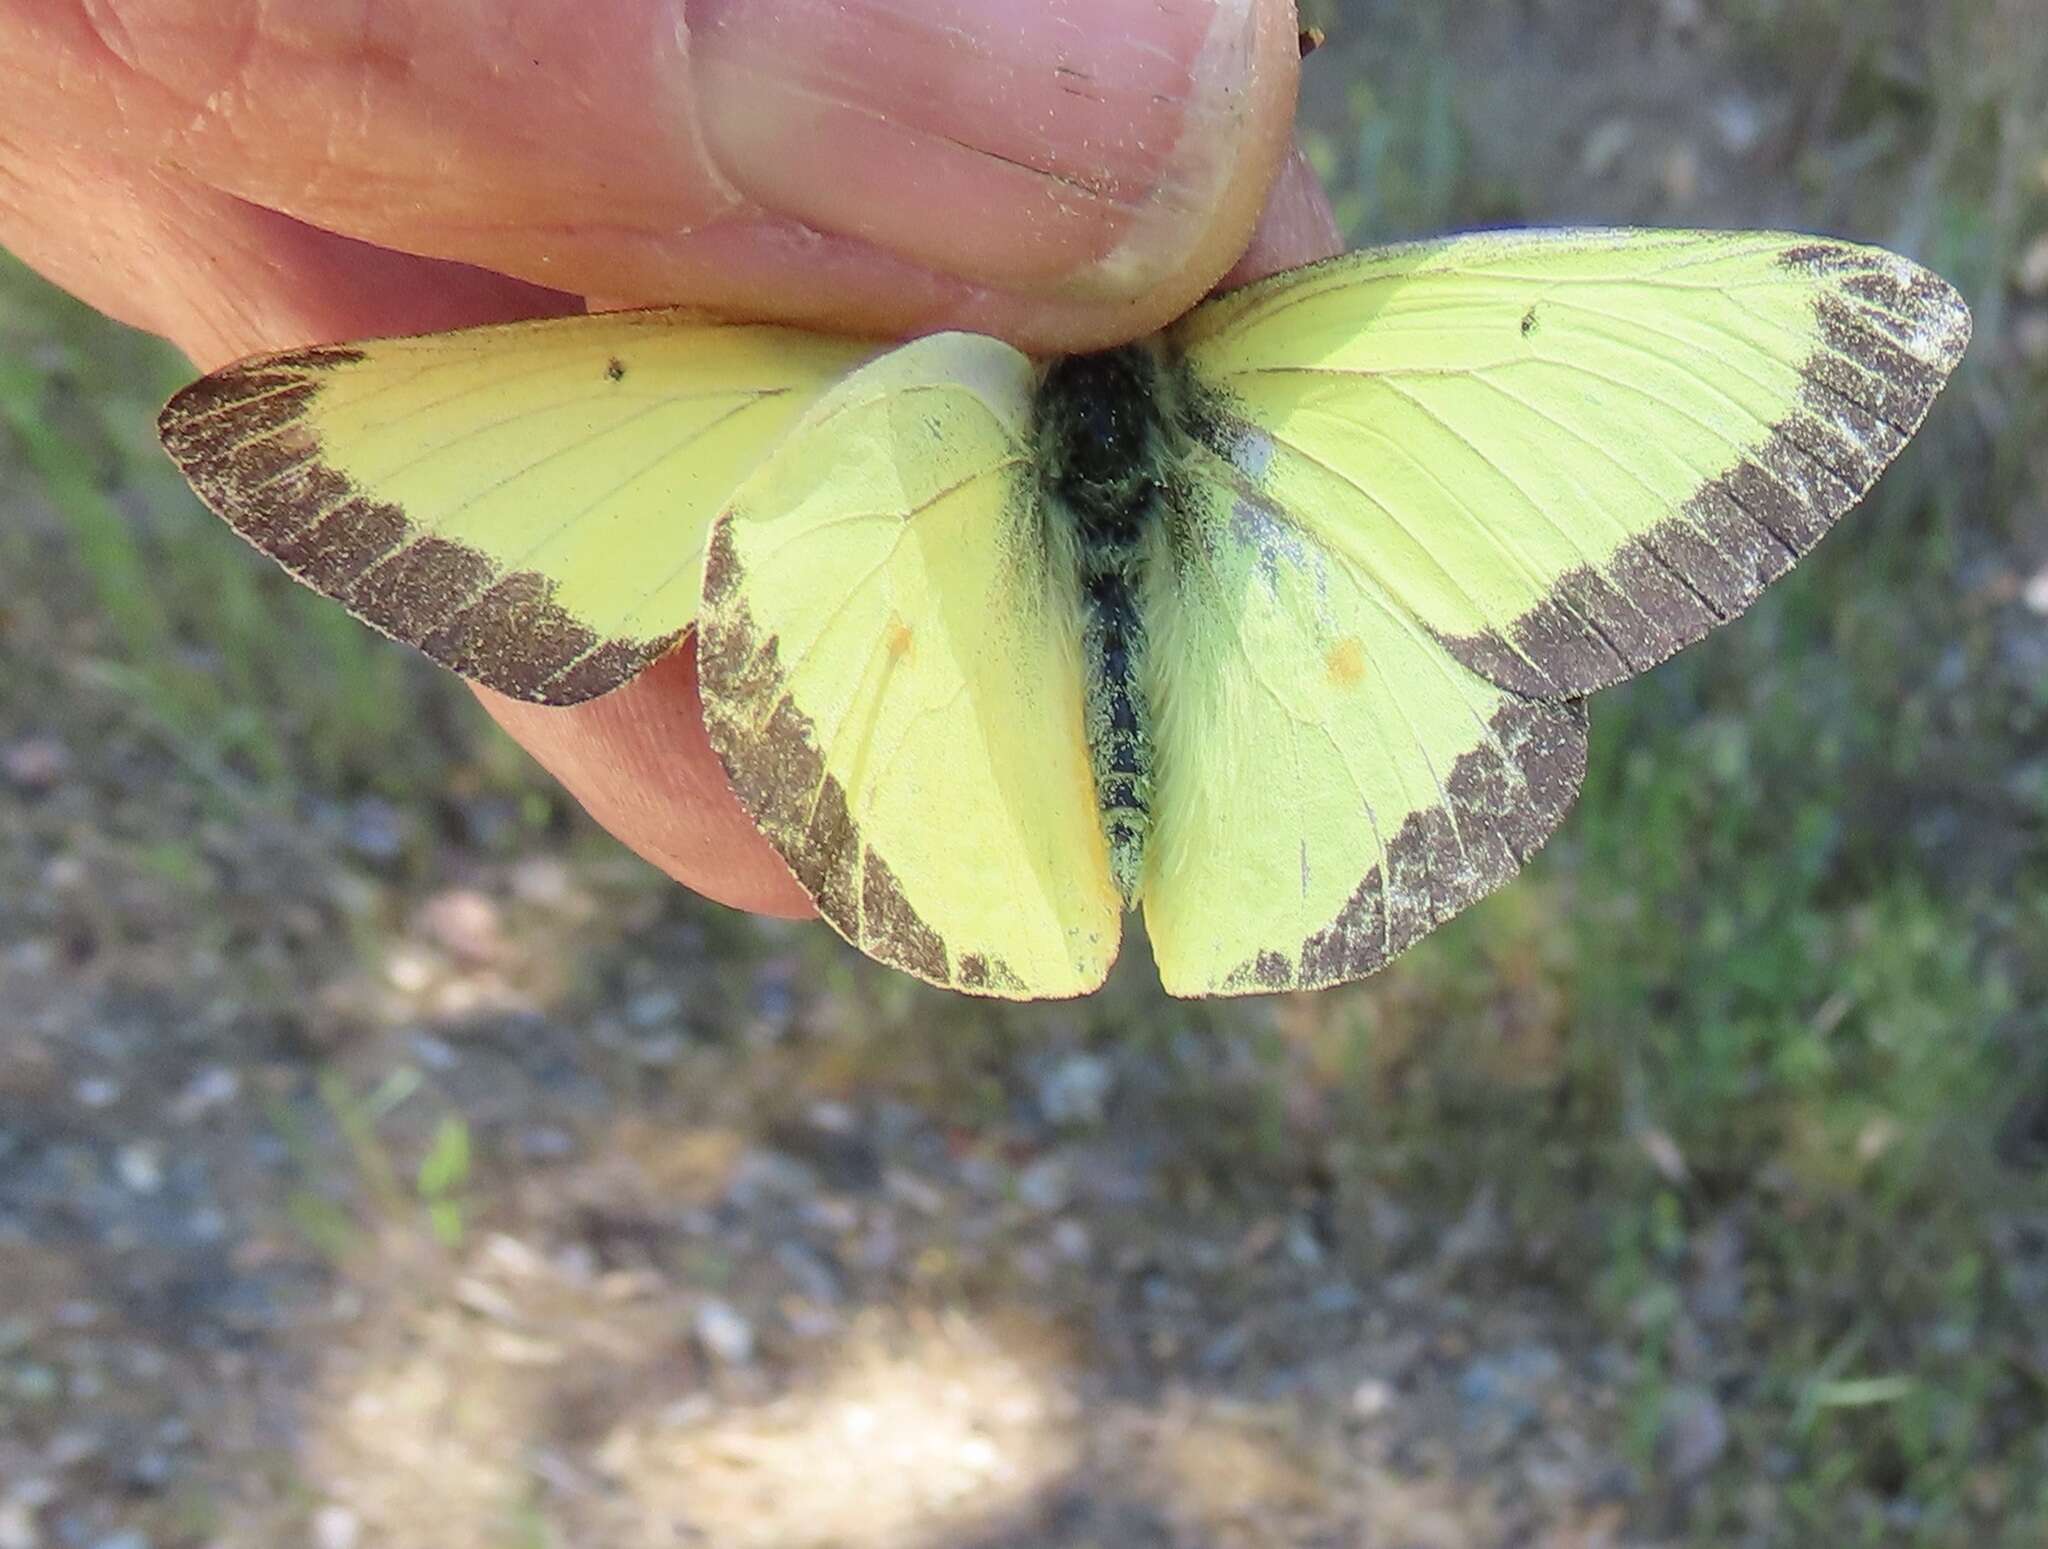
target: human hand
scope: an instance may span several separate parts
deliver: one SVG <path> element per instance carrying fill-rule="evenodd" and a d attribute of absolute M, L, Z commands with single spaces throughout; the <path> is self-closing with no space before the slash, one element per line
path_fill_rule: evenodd
<path fill-rule="evenodd" d="M 504 0 L 490 7 L 407 0 L 362 9 L 313 0 L 0 0 L 0 244 L 109 315 L 170 338 L 206 370 L 255 351 L 610 306 L 673 302 L 838 331 L 889 334 L 972 327 L 1042 353 L 1099 347 L 1154 330 L 1193 304 L 1237 258 L 1234 280 L 1322 257 L 1340 244 L 1314 179 L 1287 152 L 1297 58 L 1292 0 Z M 734 800 L 703 732 L 688 645 L 615 694 L 573 709 L 544 709 L 478 691 L 490 713 L 620 840 L 688 886 L 736 907 L 800 916 L 810 905 Z"/>

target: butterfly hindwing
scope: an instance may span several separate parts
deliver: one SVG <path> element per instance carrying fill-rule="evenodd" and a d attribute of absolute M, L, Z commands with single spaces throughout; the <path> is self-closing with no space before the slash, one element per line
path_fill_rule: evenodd
<path fill-rule="evenodd" d="M 956 333 L 923 339 L 872 363 L 821 400 L 742 490 L 714 529 L 706 570 L 698 655 L 707 729 L 739 797 L 829 922 L 868 955 L 940 985 L 1004 996 L 1073 996 L 1098 986 L 1117 952 L 1122 906 L 1110 880 L 1083 726 L 1082 679 L 1070 557 L 1046 532 L 1030 455 L 1032 368 L 1026 357 L 992 339 Z"/>
<path fill-rule="evenodd" d="M 1559 822 L 1581 784 L 1586 748 L 1583 706 L 1527 698 L 1489 682 L 1456 660 L 1360 566 L 1260 496 L 1219 459 L 1196 463 L 1172 493 L 1176 566 L 1152 581 L 1160 793 L 1144 891 L 1145 918 L 1165 988 L 1183 995 L 1318 988 L 1369 974 L 1446 918 L 1505 883 Z"/>
<path fill-rule="evenodd" d="M 1356 253 L 1277 276 L 1200 306 L 1168 334 L 1209 401 L 1206 436 L 1268 497 L 1373 576 L 1460 661 L 1525 695 L 1580 696 L 1647 668 L 1741 611 L 1863 494 L 1916 428 L 1968 342 L 1969 313 L 1947 283 L 1890 253 L 1812 237 L 1648 231 L 1490 233 Z"/>
<path fill-rule="evenodd" d="M 670 649 L 696 615 L 705 533 L 726 498 L 822 390 L 876 352 L 877 345 L 786 328 L 724 324 L 668 309 L 560 318 L 288 352 L 247 360 L 199 381 L 173 398 L 159 421 L 164 443 L 203 499 L 258 548 L 368 622 L 470 678 L 515 698 L 570 704 L 614 689 Z"/>

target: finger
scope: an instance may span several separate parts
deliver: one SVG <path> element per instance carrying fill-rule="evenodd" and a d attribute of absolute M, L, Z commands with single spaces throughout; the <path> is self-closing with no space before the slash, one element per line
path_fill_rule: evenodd
<path fill-rule="evenodd" d="M 205 370 L 278 343 L 435 331 L 508 318 L 574 311 L 576 299 L 468 265 L 412 257 L 316 230 L 274 212 L 115 157 L 40 147 L 34 154 L 0 136 L 0 245 L 107 315 L 172 338 Z M 1224 289 L 1341 251 L 1342 241 L 1326 195 L 1298 149 L 1284 162 L 1248 248 L 1217 288 Z M 234 286 L 218 283 L 223 272 L 248 276 Z"/>
<path fill-rule="evenodd" d="M 1343 237 L 1323 185 L 1298 147 L 1291 150 L 1270 193 L 1259 224 L 1247 249 L 1216 288 L 1225 291 L 1288 268 L 1333 256 L 1344 249 Z"/>
<path fill-rule="evenodd" d="M 323 232 L 274 212 L 119 156 L 41 145 L 32 151 L 0 135 L 0 244 L 54 282 L 111 317 L 169 338 L 205 370 L 261 350 L 292 344 L 451 329 L 479 323 L 581 310 L 581 300 L 473 266 L 415 257 Z"/>
<path fill-rule="evenodd" d="M 555 289 L 632 301 L 688 299 L 726 310 L 881 331 L 972 323 L 1044 349 L 1131 336 L 1183 310 L 1243 245 L 1286 137 L 1297 71 L 1289 0 L 695 0 L 524 0 L 486 29 L 465 8 L 418 0 L 361 11 L 316 0 L 137 0 L 95 29 L 102 8 L 54 5 L 0 7 L 0 59 L 35 63 L 4 69 L 0 125 L 120 153 L 345 236 L 486 267 Z"/>
<path fill-rule="evenodd" d="M 697 684 L 694 634 L 678 650 L 611 695 L 568 710 L 530 705 L 480 688 L 475 690 L 487 711 L 615 837 L 668 875 L 716 901 L 747 910 L 797 919 L 814 912 L 804 892 L 741 808 L 705 735 Z"/>

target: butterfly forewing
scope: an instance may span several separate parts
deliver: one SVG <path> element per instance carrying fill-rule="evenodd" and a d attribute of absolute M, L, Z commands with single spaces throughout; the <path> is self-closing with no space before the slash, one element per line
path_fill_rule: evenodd
<path fill-rule="evenodd" d="M 614 689 L 671 648 L 696 615 L 706 533 L 721 504 L 824 388 L 876 352 L 876 345 L 783 328 L 721 324 L 670 309 L 545 320 L 261 356 L 207 377 L 174 397 L 159 421 L 164 443 L 203 499 L 257 547 L 368 622 L 488 687 L 525 700 L 570 704 Z"/>
<path fill-rule="evenodd" d="M 1644 670 L 1742 610 L 1859 499 L 1917 426 L 1968 342 L 1968 310 L 1945 282 L 1890 253 L 1802 236 L 1607 231 L 1493 233 L 1356 253 L 1270 279 L 1198 308 L 1170 334 L 1208 398 L 1207 439 L 1268 497 L 1372 577 L 1460 660 L 1523 694 L 1579 696 Z"/>

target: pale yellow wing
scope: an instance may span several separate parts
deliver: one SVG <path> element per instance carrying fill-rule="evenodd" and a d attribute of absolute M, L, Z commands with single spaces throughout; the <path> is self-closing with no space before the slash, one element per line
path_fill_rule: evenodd
<path fill-rule="evenodd" d="M 1645 669 L 1742 610 L 1861 496 L 1913 432 L 1968 343 L 1969 314 L 1953 288 L 1889 252 L 1800 235 L 1645 231 L 1491 233 L 1362 252 L 1283 274 L 1198 307 L 1167 336 L 1204 396 L 1205 438 L 1272 502 L 1373 578 L 1457 657 L 1501 684 L 1533 695 L 1581 695 Z"/>
<path fill-rule="evenodd" d="M 878 345 L 786 328 L 721 323 L 673 308 L 532 321 L 433 335 L 312 348 L 254 358 L 210 375 L 175 396 L 159 420 L 164 444 L 203 499 L 254 545 L 367 622 L 493 690 L 536 702 L 570 704 L 614 689 L 669 649 L 694 619 L 708 525 L 729 495 L 826 386 L 877 352 Z"/>
<path fill-rule="evenodd" d="M 1586 749 L 1583 705 L 1527 698 L 1491 683 L 1453 658 L 1366 570 L 1266 501 L 1233 467 L 1211 455 L 1184 471 L 1174 502 L 1174 565 L 1157 567 L 1148 594 L 1160 786 L 1142 893 L 1145 917 L 1164 987 L 1179 996 L 1319 988 L 1368 975 L 1443 920 L 1506 882 L 1561 821 L 1582 779 Z"/>
<path fill-rule="evenodd" d="M 787 437 L 715 526 L 706 568 L 698 659 L 707 727 L 739 797 L 830 923 L 862 952 L 940 986 L 1011 997 L 1073 996 L 1099 986 L 1118 950 L 1121 906 L 1110 877 L 1084 732 L 1076 591 L 1071 556 L 1045 533 L 1030 456 L 1032 365 L 990 338 L 955 334 L 927 338 L 884 357 L 835 388 Z"/>

